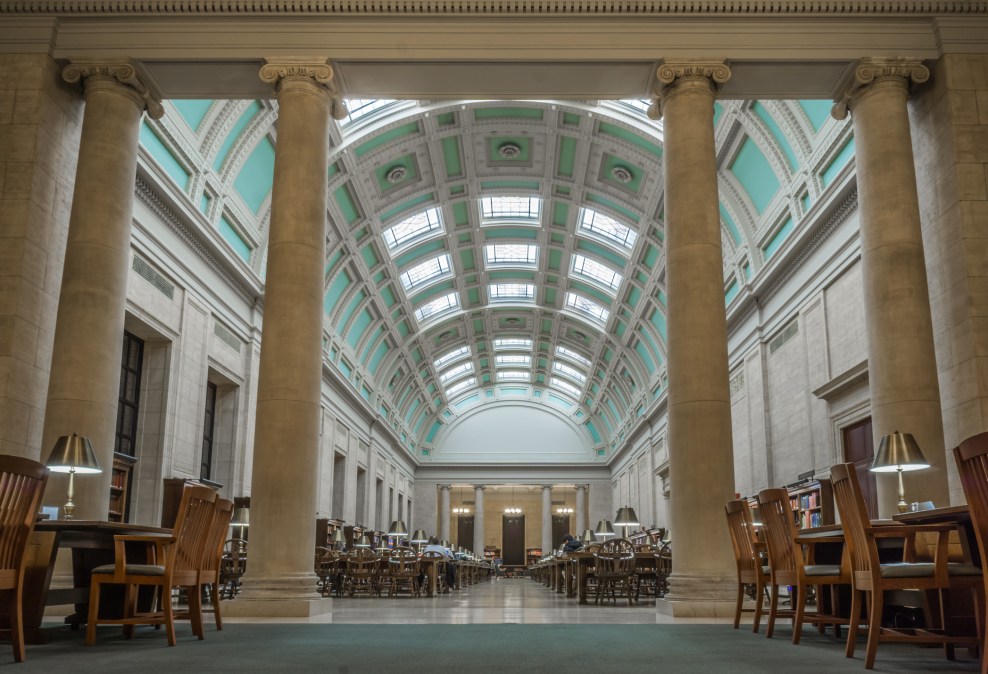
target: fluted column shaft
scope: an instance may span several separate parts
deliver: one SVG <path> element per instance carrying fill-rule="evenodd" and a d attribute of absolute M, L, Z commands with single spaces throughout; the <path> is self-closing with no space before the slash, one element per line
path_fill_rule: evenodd
<path fill-rule="evenodd" d="M 723 63 L 688 63 L 663 64 L 657 73 L 664 86 L 660 106 L 664 121 L 664 168 L 665 176 L 667 321 L 668 327 L 668 426 L 671 490 L 671 519 L 676 558 L 669 593 L 659 610 L 676 615 L 717 615 L 724 611 L 733 591 L 734 562 L 722 508 L 734 495 L 733 452 L 727 354 L 727 338 L 713 117 L 716 86 L 730 78 L 730 71 Z"/>
<path fill-rule="evenodd" d="M 481 485 L 475 485 L 475 510 L 474 527 L 473 552 L 478 555 L 483 555 L 485 535 L 484 500 L 484 494 L 485 486 Z"/>
<path fill-rule="evenodd" d="M 542 549 L 543 555 L 548 555 L 552 549 L 552 536 L 551 485 L 542 485 Z"/>
<path fill-rule="evenodd" d="M 450 508 L 451 510 L 450 495 L 451 485 L 439 485 L 440 491 L 440 515 L 439 536 L 440 540 L 450 540 Z"/>
<path fill-rule="evenodd" d="M 930 72 L 916 59 L 865 59 L 858 63 L 843 98 L 835 106 L 834 115 L 842 118 L 850 109 L 853 123 L 861 227 L 860 232 L 874 447 L 877 451 L 881 437 L 896 430 L 913 434 L 932 469 L 904 474 L 908 501 L 930 500 L 941 506 L 949 503 L 943 424 L 914 163 L 907 106 L 910 81 L 925 82 Z M 880 516 L 886 517 L 896 512 L 898 485 L 895 474 L 878 477 Z"/>
<path fill-rule="evenodd" d="M 77 476 L 74 485 L 75 519 L 107 519 L 116 426 L 134 194 L 140 122 L 146 107 L 155 118 L 161 115 L 160 104 L 149 96 L 131 64 L 72 63 L 63 70 L 63 78 L 70 83 L 84 82 L 85 109 L 57 315 L 43 434 L 42 456 L 46 458 L 58 437 L 74 432 L 90 438 L 103 473 Z M 53 475 L 46 494 L 46 503 L 60 506 L 66 501 L 67 477 Z"/>
<path fill-rule="evenodd" d="M 587 527 L 586 518 L 586 502 L 585 500 L 587 485 L 577 485 L 575 497 L 575 530 L 572 532 L 574 536 L 580 536 Z"/>

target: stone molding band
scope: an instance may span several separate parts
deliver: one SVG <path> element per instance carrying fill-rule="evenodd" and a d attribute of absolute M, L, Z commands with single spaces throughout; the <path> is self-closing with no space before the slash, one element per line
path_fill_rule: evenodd
<path fill-rule="evenodd" d="M 346 119 L 348 111 L 342 96 L 334 81 L 334 71 L 327 61 L 310 60 L 306 59 L 273 58 L 267 59 L 264 66 L 260 68 L 259 76 L 262 81 L 280 88 L 283 82 L 294 81 L 310 82 L 326 91 L 331 100 L 331 116 L 337 120 Z"/>
<path fill-rule="evenodd" d="M 114 63 L 106 62 L 72 62 L 62 70 L 62 79 L 71 84 L 91 79 L 95 80 L 99 79 L 112 81 L 124 86 L 136 96 L 135 102 L 154 119 L 160 119 L 164 114 L 163 106 L 157 96 L 153 95 L 145 84 L 140 78 L 133 64 L 125 62 Z"/>
<path fill-rule="evenodd" d="M 868 58 L 859 60 L 850 75 L 841 87 L 841 91 L 831 111 L 832 116 L 839 120 L 845 119 L 859 96 L 871 89 L 875 84 L 890 83 L 900 85 L 907 91 L 910 84 L 921 84 L 927 82 L 930 76 L 929 70 L 919 59 L 886 57 L 888 58 Z"/>

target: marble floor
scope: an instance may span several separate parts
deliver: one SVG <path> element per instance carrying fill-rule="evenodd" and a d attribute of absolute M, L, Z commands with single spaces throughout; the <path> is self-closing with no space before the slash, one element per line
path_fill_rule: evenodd
<path fill-rule="evenodd" d="M 353 624 L 693 624 L 730 623 L 728 619 L 675 619 L 658 613 L 653 600 L 645 600 L 633 606 L 622 600 L 615 604 L 580 606 L 576 600 L 554 592 L 528 578 L 508 578 L 479 584 L 433 598 L 411 598 L 406 595 L 398 598 L 334 598 L 332 613 L 310 618 L 230 618 L 228 622 L 281 622 Z"/>

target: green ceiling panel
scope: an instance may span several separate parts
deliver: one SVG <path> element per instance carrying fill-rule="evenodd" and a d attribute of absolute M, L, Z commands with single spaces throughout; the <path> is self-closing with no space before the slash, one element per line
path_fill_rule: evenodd
<path fill-rule="evenodd" d="M 440 421 L 435 421 L 427 434 L 425 441 L 429 443 L 433 442 L 440 429 L 441 429 L 443 425 Z M 424 453 L 428 450 L 423 450 Z"/>
<path fill-rule="evenodd" d="M 502 163 L 506 162 L 515 163 L 526 163 L 531 161 L 531 146 L 532 142 L 529 137 L 519 136 L 496 136 L 487 138 L 487 161 L 490 163 Z M 511 157 L 502 156 L 501 152 L 502 148 L 510 145 L 516 146 L 519 151 L 517 156 Z"/>
<path fill-rule="evenodd" d="M 165 144 L 157 133 L 150 126 L 145 119 L 141 124 L 140 133 L 140 142 L 151 155 L 159 166 L 163 168 L 168 175 L 183 191 L 187 189 L 190 178 L 190 174 Z"/>
<path fill-rule="evenodd" d="M 364 144 L 357 146 L 354 150 L 355 156 L 360 157 L 380 147 L 398 139 L 419 133 L 419 126 L 417 122 L 411 122 L 399 126 L 376 136 Z"/>
<path fill-rule="evenodd" d="M 616 420 L 620 421 L 621 416 L 618 412 L 616 407 L 611 397 L 608 397 L 606 401 L 608 406 L 608 407 Z"/>
<path fill-rule="evenodd" d="M 503 395 L 521 396 L 528 395 L 530 391 L 528 387 L 500 387 L 499 392 Z"/>
<path fill-rule="evenodd" d="M 453 219 L 456 226 L 463 226 L 469 224 L 469 214 L 466 202 L 461 201 L 452 205 L 453 215 Z"/>
<path fill-rule="evenodd" d="M 532 119 L 543 120 L 543 110 L 539 108 L 515 107 L 489 107 L 487 108 L 479 108 L 474 110 L 474 120 L 513 118 Z"/>
<path fill-rule="evenodd" d="M 821 175 L 822 182 L 824 187 L 829 186 L 848 162 L 854 153 L 854 139 L 850 138 L 845 144 L 831 162 L 830 162 Z"/>
<path fill-rule="evenodd" d="M 437 116 L 437 122 L 440 126 L 444 126 L 454 124 L 456 120 L 455 113 L 451 112 L 447 112 L 449 113 L 444 113 Z"/>
<path fill-rule="evenodd" d="M 368 365 L 368 370 L 371 375 L 375 375 L 384 357 L 389 352 L 389 346 L 386 340 L 379 344 Z"/>
<path fill-rule="evenodd" d="M 573 405 L 570 401 L 564 399 L 552 393 L 548 393 L 547 398 L 550 402 L 564 407 L 568 409 L 571 409 Z"/>
<path fill-rule="evenodd" d="M 346 185 L 343 185 L 334 192 L 333 196 L 347 224 L 351 224 L 359 218 L 359 214 L 354 201 Z"/>
<path fill-rule="evenodd" d="M 423 412 L 416 424 L 414 426 L 413 430 L 413 434 L 418 435 L 422 425 L 429 416 L 427 412 L 423 411 Z"/>
<path fill-rule="evenodd" d="M 385 212 L 380 215 L 380 221 L 385 222 L 405 211 L 421 205 L 427 203 L 435 201 L 435 193 L 429 193 L 403 203 L 396 207 Z"/>
<path fill-rule="evenodd" d="M 368 402 L 370 402 L 372 393 L 370 389 L 366 385 L 362 385 L 360 392 L 361 396 Z"/>
<path fill-rule="evenodd" d="M 718 125 L 724 110 L 723 106 L 719 103 L 714 103 L 714 109 L 713 124 L 715 129 Z"/>
<path fill-rule="evenodd" d="M 558 285 L 559 281 L 559 277 L 549 273 L 546 277 L 546 282 L 551 285 Z"/>
<path fill-rule="evenodd" d="M 561 233 L 556 233 L 554 232 L 550 234 L 550 243 L 557 245 L 562 245 L 565 241 L 565 235 Z"/>
<path fill-rule="evenodd" d="M 367 329 L 373 321 L 373 317 L 367 309 L 363 309 L 359 314 L 350 329 L 347 336 L 347 341 L 352 348 L 356 349 L 357 345 Z"/>
<path fill-rule="evenodd" d="M 800 100 L 798 102 L 803 111 L 807 116 L 814 130 L 818 132 L 830 117 L 833 102 L 824 98 L 819 100 Z"/>
<path fill-rule="evenodd" d="M 238 256 L 245 261 L 249 263 L 251 255 L 252 249 L 232 224 L 228 220 L 225 215 L 221 217 L 218 229 L 223 238 L 231 245 Z"/>
<path fill-rule="evenodd" d="M 503 181 L 488 181 L 479 183 L 481 190 L 494 190 L 517 189 L 536 191 L 540 190 L 540 183 L 537 181 L 515 181 L 505 180 Z"/>
<path fill-rule="evenodd" d="M 449 192 L 452 197 L 463 195 L 466 191 L 465 185 L 454 185 L 450 187 Z"/>
<path fill-rule="evenodd" d="M 516 270 L 505 270 L 503 271 L 493 271 L 488 274 L 488 278 L 493 281 L 504 280 L 524 280 L 535 281 L 535 272 Z"/>
<path fill-rule="evenodd" d="M 331 315 L 337 303 L 351 283 L 351 278 L 345 270 L 336 276 L 326 294 L 324 300 L 324 310 L 327 315 Z"/>
<path fill-rule="evenodd" d="M 230 151 L 243 131 L 245 130 L 253 119 L 261 110 L 259 103 L 253 100 L 247 107 L 227 134 L 213 162 L 214 169 L 219 170 L 223 165 Z"/>
<path fill-rule="evenodd" d="M 578 115 L 573 113 L 565 112 L 562 117 L 563 124 L 567 125 L 576 126 L 580 126 L 581 117 Z"/>
<path fill-rule="evenodd" d="M 739 287 L 736 279 L 732 279 L 732 280 L 725 293 L 725 304 L 729 305 L 731 302 L 737 295 L 739 291 Z"/>
<path fill-rule="evenodd" d="M 207 113 L 214 101 L 201 99 L 195 100 L 190 99 L 188 100 L 176 99 L 171 101 L 182 117 L 193 131 L 197 131 Z"/>
<path fill-rule="evenodd" d="M 572 178 L 574 174 L 574 169 L 577 141 L 573 138 L 565 136 L 560 137 L 558 152 L 557 174 L 567 178 Z"/>
<path fill-rule="evenodd" d="M 629 209 L 609 199 L 589 193 L 584 196 L 588 202 L 595 203 L 607 207 L 625 219 L 631 224 L 639 225 L 641 217 Z"/>
<path fill-rule="evenodd" d="M 608 348 L 607 347 L 604 351 L 603 356 L 604 361 L 609 363 L 612 359 L 613 357 L 613 353 L 612 349 Z"/>
<path fill-rule="evenodd" d="M 603 134 L 618 138 L 642 149 L 653 155 L 657 158 L 661 158 L 662 154 L 662 148 L 658 145 L 650 141 L 643 138 L 637 133 L 612 124 L 604 122 L 600 122 L 598 126 L 598 131 Z"/>
<path fill-rule="evenodd" d="M 531 227 L 492 227 L 484 229 L 485 239 L 496 239 L 513 238 L 524 239 L 537 240 L 538 236 L 539 230 Z"/>
<path fill-rule="evenodd" d="M 808 192 L 802 195 L 800 199 L 801 204 L 803 212 L 805 213 L 810 209 L 811 199 Z"/>
<path fill-rule="evenodd" d="M 386 272 L 383 269 L 373 276 L 373 280 L 375 285 L 379 285 L 386 280 L 387 276 Z"/>
<path fill-rule="evenodd" d="M 467 292 L 469 306 L 476 306 L 481 304 L 479 292 L 478 288 L 470 288 Z"/>
<path fill-rule="evenodd" d="M 327 174 L 327 179 L 330 179 L 340 172 L 339 162 L 332 162 L 329 166 Z"/>
<path fill-rule="evenodd" d="M 556 306 L 556 290 L 552 288 L 546 288 L 544 294 L 544 301 L 546 305 L 552 306 Z"/>
<path fill-rule="evenodd" d="M 627 302 L 632 308 L 636 307 L 639 300 L 642 294 L 640 289 L 634 286 L 631 286 L 628 293 L 628 297 Z"/>
<path fill-rule="evenodd" d="M 380 261 L 373 244 L 369 244 L 361 249 L 361 255 L 366 265 L 369 269 L 373 269 Z"/>
<path fill-rule="evenodd" d="M 553 204 L 553 215 L 552 224 L 560 226 L 564 226 L 568 223 L 569 206 L 566 202 L 556 201 Z"/>
<path fill-rule="evenodd" d="M 485 328 L 484 321 L 481 319 L 474 319 L 473 324 L 474 331 L 479 333 L 483 333 Z"/>
<path fill-rule="evenodd" d="M 200 199 L 200 203 L 199 207 L 201 212 L 206 213 L 212 200 L 209 194 L 204 191 Z"/>
<path fill-rule="evenodd" d="M 372 351 L 377 344 L 379 339 L 384 331 L 383 325 L 379 325 L 371 336 L 367 341 L 363 352 L 360 359 L 362 363 L 366 365 Z"/>
<path fill-rule="evenodd" d="M 598 413 L 598 418 L 602 421 L 607 432 L 608 436 L 613 436 L 614 431 L 607 414 L 605 410 L 601 410 L 602 413 Z"/>
<path fill-rule="evenodd" d="M 622 321 L 618 320 L 615 323 L 615 332 L 619 337 L 623 337 L 626 330 L 626 325 Z"/>
<path fill-rule="evenodd" d="M 663 340 L 667 340 L 666 318 L 662 311 L 657 309 L 652 312 L 649 320 L 659 333 Z"/>
<path fill-rule="evenodd" d="M 343 257 L 343 250 L 339 248 L 336 252 L 331 255 L 326 265 L 325 270 L 325 275 L 328 277 L 336 265 Z"/>
<path fill-rule="evenodd" d="M 641 285 L 646 285 L 649 281 L 649 276 L 645 274 L 645 273 L 641 271 L 636 271 L 635 277 Z"/>
<path fill-rule="evenodd" d="M 367 296 L 364 291 L 360 290 L 356 294 L 348 306 L 338 322 L 339 327 L 345 326 L 349 324 L 351 318 Z"/>
<path fill-rule="evenodd" d="M 370 231 L 367 227 L 361 227 L 360 229 L 356 230 L 353 234 L 354 239 L 359 242 L 363 240 L 363 239 L 367 237 Z"/>
<path fill-rule="evenodd" d="M 729 232 L 734 242 L 737 244 L 741 244 L 741 236 L 738 227 L 729 213 L 722 203 L 719 203 L 719 209 L 721 217 L 727 226 Z"/>
<path fill-rule="evenodd" d="M 415 181 L 418 177 L 417 163 L 414 154 L 408 154 L 396 159 L 391 160 L 374 170 L 374 176 L 377 182 L 378 189 L 382 194 L 399 186 L 406 185 Z M 396 169 L 403 169 L 405 173 L 403 177 L 393 183 L 389 179 L 389 173 Z"/>
<path fill-rule="evenodd" d="M 654 246 L 649 243 L 646 247 L 642 262 L 648 269 L 653 270 L 655 269 L 655 265 L 659 256 L 659 250 Z"/>
<path fill-rule="evenodd" d="M 763 256 L 766 261 L 770 259 L 793 231 L 794 225 L 792 217 L 789 217 L 763 248 Z"/>
<path fill-rule="evenodd" d="M 543 319 L 542 322 L 541 332 L 548 334 L 552 332 L 553 322 L 551 319 Z"/>
<path fill-rule="evenodd" d="M 447 177 L 452 178 L 461 177 L 463 174 L 459 140 L 458 136 L 450 136 L 443 139 L 441 143 L 442 147 L 443 157 L 446 169 Z"/>
<path fill-rule="evenodd" d="M 339 368 L 344 375 L 347 380 L 350 380 L 353 374 L 353 369 L 346 361 L 341 359 L 338 364 Z"/>
<path fill-rule="evenodd" d="M 779 147 L 781 147 L 787 159 L 790 169 L 794 170 L 798 168 L 799 164 L 797 157 L 788 139 L 774 118 L 762 103 L 756 101 L 752 106 L 753 111 L 766 126 L 775 140 Z"/>
<path fill-rule="evenodd" d="M 410 297 L 409 300 L 414 306 L 418 306 L 429 299 L 441 294 L 446 294 L 451 290 L 455 290 L 456 286 L 455 281 L 452 280 L 430 286 L 421 292 Z"/>
<path fill-rule="evenodd" d="M 667 300 L 665 295 L 663 291 L 659 290 L 657 292 L 657 298 L 662 306 L 665 307 L 667 306 Z"/>
<path fill-rule="evenodd" d="M 587 240 L 578 238 L 577 241 L 577 249 L 583 251 L 591 253 L 598 256 L 602 259 L 608 261 L 619 269 L 623 271 L 628 261 L 619 254 L 606 247 Z"/>
<path fill-rule="evenodd" d="M 485 384 L 490 383 L 491 381 L 491 376 L 488 374 L 483 374 L 481 378 L 481 382 Z"/>
<path fill-rule="evenodd" d="M 645 172 L 642 168 L 634 165 L 622 158 L 608 153 L 604 153 L 601 164 L 600 180 L 622 189 L 635 193 L 639 191 L 641 187 Z M 615 169 L 622 169 L 631 175 L 630 181 L 624 182 L 616 177 L 614 173 Z"/>
<path fill-rule="evenodd" d="M 407 252 L 394 259 L 394 264 L 400 271 L 413 262 L 432 253 L 446 250 L 445 242 L 441 239 L 434 239 L 416 246 Z"/>
<path fill-rule="evenodd" d="M 475 270 L 475 257 L 473 249 L 464 249 L 460 251 L 461 266 L 462 266 L 464 272 Z"/>
<path fill-rule="evenodd" d="M 234 183 L 234 187 L 247 205 L 255 214 L 259 212 L 271 190 L 273 179 L 275 156 L 275 149 L 269 138 L 264 137 L 253 150 L 243 165 Z"/>
<path fill-rule="evenodd" d="M 462 409 L 477 403 L 480 401 L 480 393 L 474 393 L 460 400 L 453 403 L 453 407 L 457 409 Z"/>
<path fill-rule="evenodd" d="M 644 337 L 651 349 L 650 354 L 653 354 L 653 358 L 657 363 L 661 363 L 661 352 L 658 345 L 648 330 L 643 328 L 639 328 L 638 334 Z"/>
<path fill-rule="evenodd" d="M 571 193 L 571 189 L 569 187 L 562 185 L 557 185 L 555 188 L 555 192 L 560 195 L 568 196 Z"/>
<path fill-rule="evenodd" d="M 410 333 L 410 329 L 407 322 L 403 320 L 397 324 L 397 328 L 400 335 L 403 338 L 407 337 Z"/>
<path fill-rule="evenodd" d="M 751 278 L 751 265 L 746 263 L 743 267 L 744 275 L 746 280 L 750 280 Z"/>
<path fill-rule="evenodd" d="M 757 144 L 752 138 L 748 137 L 743 142 L 739 151 L 729 169 L 737 179 L 748 195 L 751 201 L 759 213 L 763 213 L 780 188 L 781 184 L 773 169 Z"/>
<path fill-rule="evenodd" d="M 388 286 L 381 289 L 381 296 L 385 303 L 386 307 L 390 309 L 396 302 L 396 298 L 390 286 Z"/>
<path fill-rule="evenodd" d="M 413 418 L 415 412 L 421 403 L 421 398 L 415 398 L 412 402 L 408 411 L 405 416 L 406 423 L 411 423 L 411 419 Z"/>

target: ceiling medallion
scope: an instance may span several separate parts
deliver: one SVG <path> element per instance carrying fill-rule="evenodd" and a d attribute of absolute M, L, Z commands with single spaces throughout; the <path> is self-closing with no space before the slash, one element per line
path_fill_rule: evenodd
<path fill-rule="evenodd" d="M 634 177 L 633 173 L 629 168 L 622 165 L 615 165 L 611 171 L 612 177 L 619 182 L 626 184 L 632 181 Z"/>
<path fill-rule="evenodd" d="M 518 318 L 512 317 L 505 319 L 505 323 L 509 325 L 519 325 L 522 321 Z"/>
<path fill-rule="evenodd" d="M 445 341 L 455 336 L 455 333 L 452 331 L 446 331 L 439 335 L 439 340 L 441 341 Z"/>
<path fill-rule="evenodd" d="M 401 165 L 393 167 L 387 171 L 386 176 L 387 181 L 391 184 L 397 184 L 406 178 L 408 174 L 407 168 Z"/>
<path fill-rule="evenodd" d="M 521 154 L 521 147 L 517 143 L 511 142 L 502 143 L 498 148 L 498 154 L 505 159 L 517 159 Z"/>

